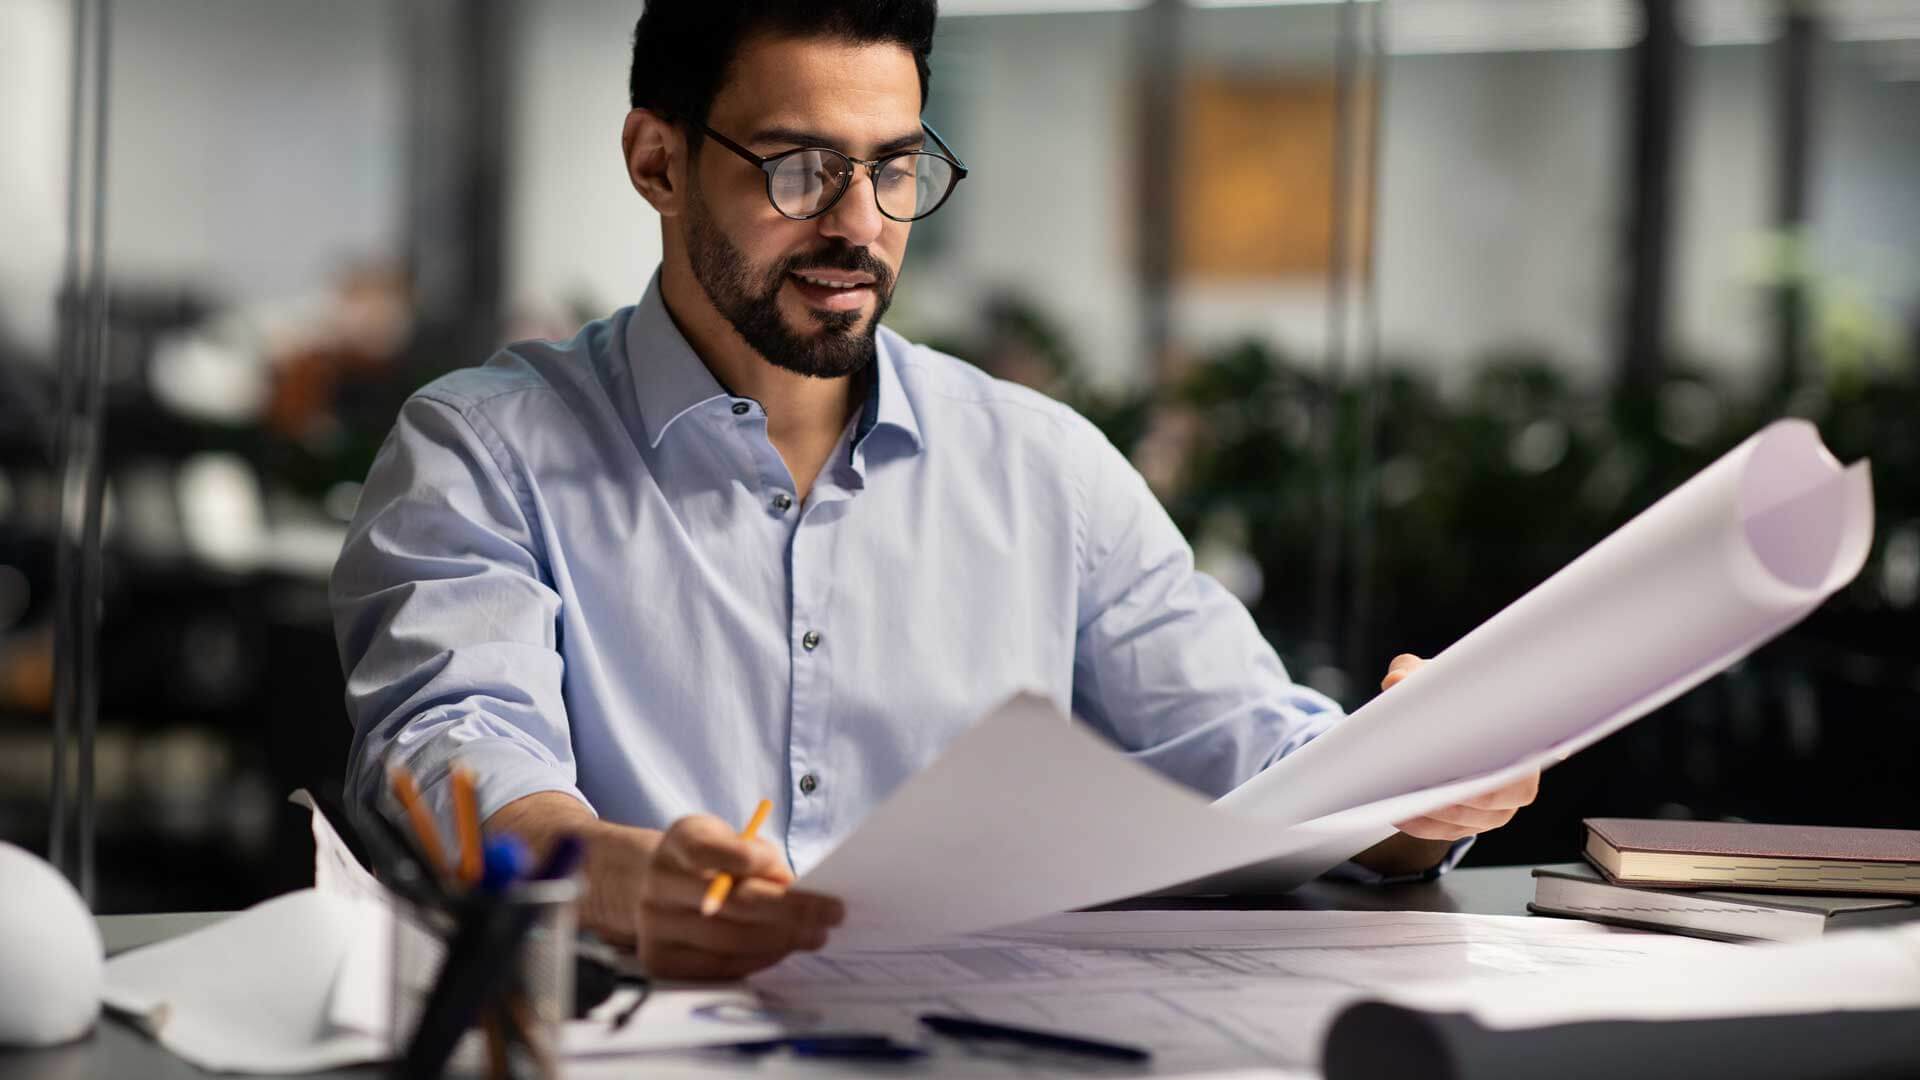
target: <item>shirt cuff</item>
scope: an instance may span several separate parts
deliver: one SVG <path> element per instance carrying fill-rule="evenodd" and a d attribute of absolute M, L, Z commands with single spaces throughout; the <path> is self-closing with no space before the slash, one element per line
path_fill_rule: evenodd
<path fill-rule="evenodd" d="M 1444 858 L 1434 867 L 1415 873 L 1389 876 L 1350 860 L 1330 870 L 1323 876 L 1329 879 L 1373 886 L 1380 886 L 1431 881 L 1454 868 L 1472 846 L 1478 836 L 1469 836 L 1454 842 Z"/>
<path fill-rule="evenodd" d="M 504 806 L 526 796 L 547 791 L 561 792 L 575 798 L 592 813 L 597 813 L 565 770 L 549 764 L 519 745 L 507 739 L 481 739 L 463 743 L 435 768 L 418 770 L 422 797 L 442 821 L 454 821 L 450 779 L 453 767 L 465 767 L 475 776 L 478 816 L 482 822 Z"/>

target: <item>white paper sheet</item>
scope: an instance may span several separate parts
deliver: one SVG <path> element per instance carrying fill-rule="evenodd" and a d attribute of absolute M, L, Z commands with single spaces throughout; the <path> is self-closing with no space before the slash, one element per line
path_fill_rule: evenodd
<path fill-rule="evenodd" d="M 1489 1028 L 1511 1029 L 1596 1020 L 1667 1020 L 1920 1007 L 1920 927 L 1904 927 L 1839 932 L 1810 941 L 1747 947 L 1706 964 L 1638 963 L 1603 972 L 1551 973 L 1493 984 L 1445 983 L 1393 991 L 1389 998 L 1422 1009 L 1468 1012 Z"/>
<path fill-rule="evenodd" d="M 384 905 L 391 902 L 391 894 L 352 853 L 334 826 L 320 809 L 309 792 L 302 787 L 291 794 L 288 801 L 310 810 L 310 829 L 315 847 L 315 888 L 320 892 L 350 897 Z"/>
<path fill-rule="evenodd" d="M 380 1060 L 382 1041 L 368 1034 L 333 1026 L 327 1016 L 331 987 L 349 942 L 361 933 L 366 910 L 354 899 L 309 889 L 275 898 L 196 932 L 124 953 L 106 963 L 107 1005 L 129 1015 L 173 1053 L 207 1070 L 264 1073 L 303 1072 Z"/>
<path fill-rule="evenodd" d="M 772 1001 L 811 1013 L 819 1026 L 882 1031 L 903 1039 L 926 1040 L 916 1017 L 925 1012 L 955 1013 L 1144 1046 L 1153 1051 L 1152 1074 L 1178 1074 L 1227 1069 L 1278 1068 L 1309 1075 L 1318 1067 L 1325 1029 L 1341 1006 L 1416 982 L 1473 979 L 1496 985 L 1554 970 L 1603 977 L 1607 969 L 1652 961 L 1698 969 L 1738 955 L 1746 947 L 1565 920 L 1404 912 L 1131 911 L 1066 914 L 992 933 L 955 938 L 913 949 L 798 955 L 750 981 Z M 938 1042 L 928 1071 L 940 1075 L 1044 1074 L 1029 1060 L 983 1060 Z"/>
<path fill-rule="evenodd" d="M 1328 836 L 1308 830 L 1288 830 L 1213 810 L 1205 799 L 1121 755 L 1039 696 L 1020 695 L 960 736 L 932 766 L 916 775 L 868 817 L 853 838 L 832 852 L 800 881 L 800 887 L 841 897 L 847 904 L 847 922 L 833 933 L 830 949 L 909 944 L 1111 900 L 1220 869 L 1297 852 L 1314 852 L 1314 865 L 1302 869 L 1302 879 L 1324 871 L 1352 854 L 1352 847 L 1326 855 Z"/>
<path fill-rule="evenodd" d="M 1872 541 L 1872 492 L 1866 462 L 1844 469 L 1825 449 L 1811 423 L 1789 419 L 1769 425 L 1341 724 L 1220 800 L 1224 808 L 1281 821 L 1399 819 L 1560 761 L 1716 674 L 1806 615 L 1860 572 Z M 1420 794 L 1445 784 L 1445 796 Z"/>

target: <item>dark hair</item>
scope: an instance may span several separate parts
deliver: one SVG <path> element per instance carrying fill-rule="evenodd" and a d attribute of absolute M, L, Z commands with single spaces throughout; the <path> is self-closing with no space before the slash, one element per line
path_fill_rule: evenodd
<path fill-rule="evenodd" d="M 632 108 L 647 108 L 674 118 L 704 122 L 743 41 L 762 34 L 784 37 L 835 39 L 855 44 L 898 43 L 914 56 L 924 108 L 930 79 L 930 63 L 938 0 L 648 0 L 635 27 L 629 85 Z"/>

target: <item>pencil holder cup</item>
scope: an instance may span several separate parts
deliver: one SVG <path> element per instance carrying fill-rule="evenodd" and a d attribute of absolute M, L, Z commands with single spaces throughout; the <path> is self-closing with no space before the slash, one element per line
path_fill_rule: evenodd
<path fill-rule="evenodd" d="M 454 1075 L 557 1078 L 561 1070 L 563 1027 L 572 1014 L 579 881 L 567 879 L 520 881 L 498 896 L 455 898 L 448 907 L 396 896 L 392 928 L 387 1051 L 398 1076 Z M 494 944 L 504 932 L 513 942 L 510 957 L 499 957 Z M 441 1043 L 446 1049 L 428 1052 L 424 1059 L 444 1064 L 422 1067 L 422 1045 Z M 449 1012 L 445 999 L 463 995 L 469 999 Z"/>

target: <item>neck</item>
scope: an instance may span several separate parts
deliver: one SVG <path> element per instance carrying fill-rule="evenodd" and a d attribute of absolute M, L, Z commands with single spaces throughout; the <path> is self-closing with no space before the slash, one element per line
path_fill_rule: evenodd
<path fill-rule="evenodd" d="M 769 437 L 794 478 L 797 497 L 803 500 L 858 404 L 859 382 L 850 376 L 825 379 L 800 375 L 773 364 L 747 344 L 705 294 L 684 258 L 673 258 L 670 252 L 661 272 L 661 294 L 674 323 L 712 374 L 730 393 L 758 401 L 766 411 Z"/>

